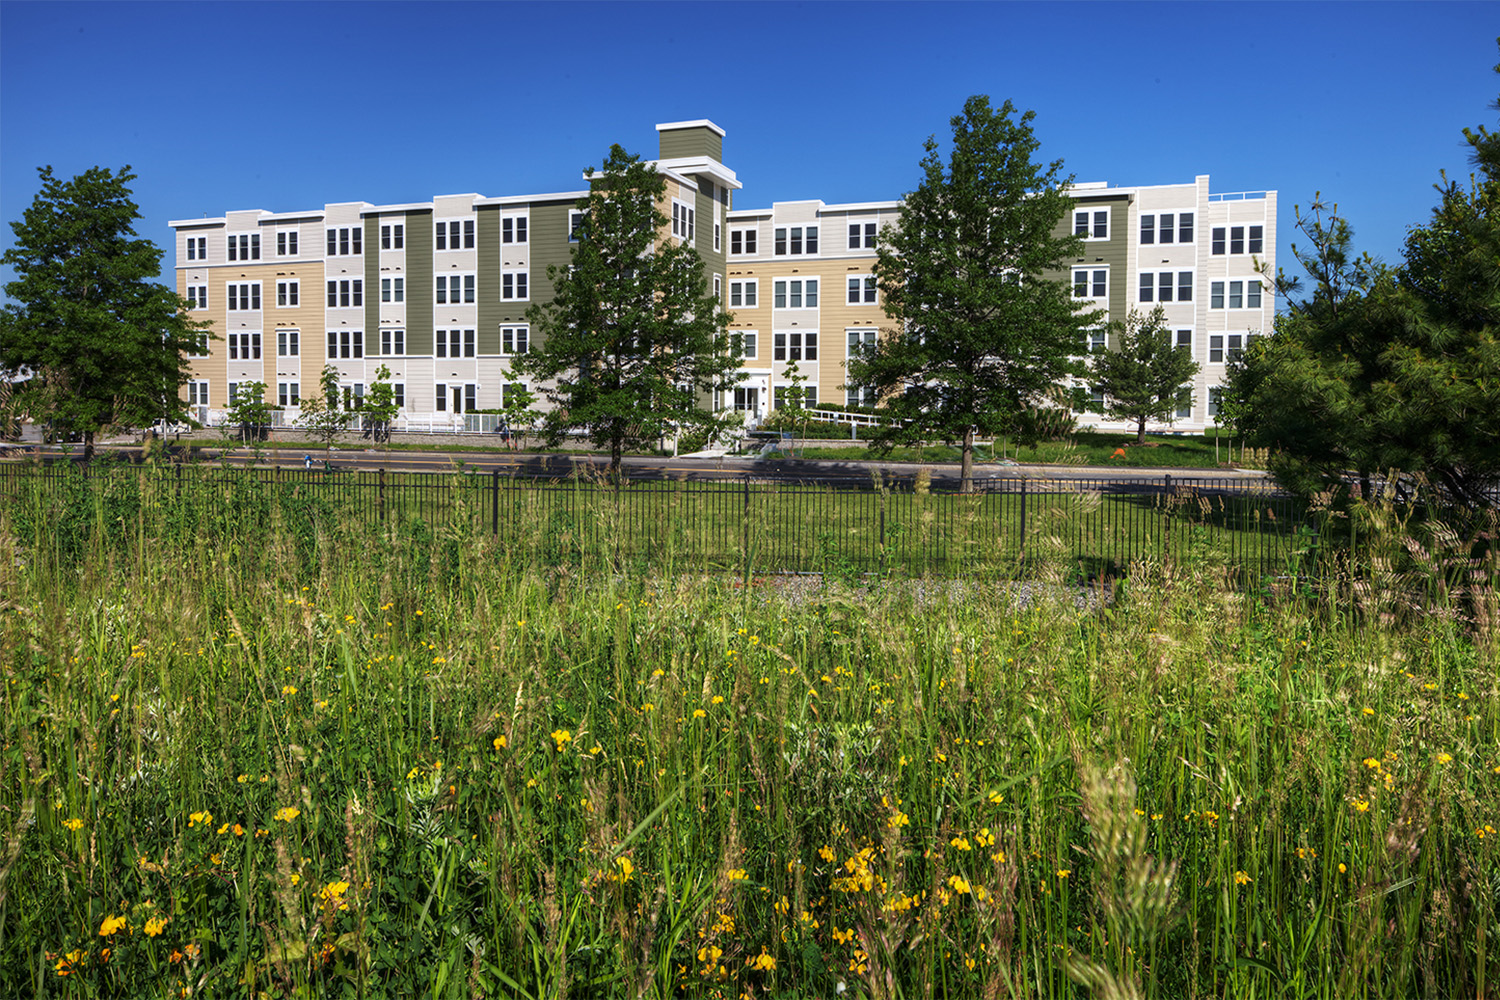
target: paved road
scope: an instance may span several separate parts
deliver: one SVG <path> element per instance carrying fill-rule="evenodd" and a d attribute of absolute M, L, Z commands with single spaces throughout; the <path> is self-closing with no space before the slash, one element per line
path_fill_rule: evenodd
<path fill-rule="evenodd" d="M 877 472 L 885 482 L 914 480 L 924 468 L 940 489 L 954 488 L 960 477 L 959 465 L 894 462 L 740 458 L 706 459 L 627 457 L 623 462 L 631 480 L 699 480 L 750 479 L 783 482 L 841 480 L 852 486 L 870 484 Z M 478 451 L 461 453 L 335 449 L 330 464 L 338 470 L 449 471 L 460 468 L 476 472 L 565 477 L 583 469 L 602 476 L 609 466 L 607 458 L 587 454 Z M 1261 471 L 1186 468 L 1145 468 L 1044 465 L 1003 465 L 983 463 L 975 465 L 975 484 L 982 489 L 991 484 L 1001 489 L 1021 479 L 1056 488 L 1107 480 L 1119 486 L 1135 485 L 1139 488 L 1158 488 L 1168 474 L 1175 480 L 1212 480 L 1217 490 L 1262 490 L 1274 487 Z M 280 449 L 269 460 L 286 468 L 301 468 L 303 455 L 311 454 L 316 468 L 322 468 L 323 452 Z M 250 449 L 237 449 L 229 454 L 231 464 L 243 464 L 251 458 Z M 120 448 L 125 455 L 138 458 L 138 449 Z M 63 457 L 50 451 L 42 456 L 44 461 Z M 217 459 L 217 449 L 205 453 Z"/>

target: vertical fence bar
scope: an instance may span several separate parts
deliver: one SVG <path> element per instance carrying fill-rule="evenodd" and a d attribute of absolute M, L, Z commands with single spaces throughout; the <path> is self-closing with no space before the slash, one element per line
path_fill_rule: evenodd
<path fill-rule="evenodd" d="M 492 470 L 491 479 L 491 508 L 492 536 L 498 536 L 499 524 L 499 503 L 500 473 L 498 468 Z"/>

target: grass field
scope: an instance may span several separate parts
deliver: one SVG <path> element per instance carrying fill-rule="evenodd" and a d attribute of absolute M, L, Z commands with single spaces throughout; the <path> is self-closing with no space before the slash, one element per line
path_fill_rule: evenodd
<path fill-rule="evenodd" d="M 394 518 L 330 529 L 288 517 L 241 536 L 206 517 L 169 526 L 93 502 L 66 551 L 49 525 L 13 502 L 0 509 L 0 996 L 862 997 L 1380 997 L 1492 995 L 1496 976 L 1495 826 L 1500 824 L 1500 713 L 1493 654 L 1500 609 L 1486 577 L 1443 595 L 1438 572 L 1464 545 L 1370 512 L 1361 523 L 1363 572 L 1330 555 L 1317 588 L 1294 579 L 1246 592 L 1210 554 L 1137 564 L 1107 609 L 1076 607 L 1063 558 L 1031 566 L 1027 607 L 1010 583 L 893 578 L 858 587 L 694 571 L 620 572 L 607 544 L 550 564 L 455 519 L 421 531 Z"/>

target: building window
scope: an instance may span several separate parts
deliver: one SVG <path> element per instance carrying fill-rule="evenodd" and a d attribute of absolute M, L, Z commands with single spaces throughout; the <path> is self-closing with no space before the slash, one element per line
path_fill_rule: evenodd
<path fill-rule="evenodd" d="M 569 214 L 569 242 L 578 242 L 586 237 L 586 228 L 587 212 L 580 210 L 571 210 Z"/>
<path fill-rule="evenodd" d="M 716 273 L 713 277 L 712 287 L 714 299 L 718 302 L 722 302 L 722 276 Z"/>
<path fill-rule="evenodd" d="M 1156 218 L 1154 214 L 1143 214 L 1140 218 L 1140 233 L 1139 244 L 1146 245 L 1154 244 L 1155 240 L 1155 226 Z"/>
<path fill-rule="evenodd" d="M 729 303 L 731 307 L 755 307 L 758 303 L 758 279 L 729 281 Z"/>
<path fill-rule="evenodd" d="M 1175 419 L 1189 419 L 1192 415 L 1192 389 L 1188 386 L 1181 386 L 1178 391 L 1176 402 Z"/>
<path fill-rule="evenodd" d="M 474 249 L 475 244 L 475 221 L 472 219 L 462 220 L 438 221 L 435 225 L 435 233 L 434 250 L 444 250 Z"/>
<path fill-rule="evenodd" d="M 1252 226 L 1236 226 L 1228 227 L 1227 251 L 1230 255 L 1259 254 L 1263 252 L 1263 239 L 1264 227 L 1260 225 Z M 1211 237 L 1211 254 L 1216 255 L 1224 255 L 1226 251 L 1226 227 L 1213 227 Z"/>
<path fill-rule="evenodd" d="M 865 249 L 873 249 L 876 243 L 877 229 L 877 223 L 873 222 L 866 223 L 849 223 L 848 228 L 848 249 L 852 250 Z"/>
<path fill-rule="evenodd" d="M 813 361 L 817 360 L 817 346 L 818 334 L 814 332 L 793 332 L 774 332 L 773 337 L 773 359 L 777 361 Z"/>
<path fill-rule="evenodd" d="M 1210 309 L 1220 309 L 1224 308 L 1224 302 L 1225 282 L 1221 281 L 1215 281 L 1210 283 Z"/>
<path fill-rule="evenodd" d="M 396 303 L 404 302 L 404 277 L 388 277 L 381 279 L 381 302 Z"/>
<path fill-rule="evenodd" d="M 350 308 L 363 306 L 363 279 L 339 279 L 327 281 L 327 308 Z"/>
<path fill-rule="evenodd" d="M 1180 243 L 1191 243 L 1193 239 L 1193 212 L 1183 212 L 1175 215 L 1171 213 L 1163 213 L 1158 216 L 1149 214 L 1141 216 L 1140 244 L 1147 245 L 1156 242 L 1163 244 Z"/>
<path fill-rule="evenodd" d="M 363 357 L 363 331 L 337 330 L 328 332 L 327 338 L 328 346 L 328 358 L 333 359 L 341 358 L 346 359 Z"/>
<path fill-rule="evenodd" d="M 296 256 L 299 252 L 299 232 L 295 230 L 277 232 L 277 256 Z"/>
<path fill-rule="evenodd" d="M 1185 347 L 1191 350 L 1192 344 L 1192 329 L 1178 329 L 1175 334 L 1175 347 Z"/>
<path fill-rule="evenodd" d="M 405 341 L 403 329 L 384 329 L 380 331 L 381 343 L 380 353 L 384 356 L 405 356 Z"/>
<path fill-rule="evenodd" d="M 876 279 L 872 274 L 862 276 L 848 276 L 847 281 L 847 304 L 875 304 L 877 300 L 877 290 Z"/>
<path fill-rule="evenodd" d="M 350 227 L 330 228 L 326 229 L 326 256 L 345 256 L 362 254 L 362 229 L 358 226 Z"/>
<path fill-rule="evenodd" d="M 1108 279 L 1108 269 L 1092 269 L 1080 268 L 1073 271 L 1074 298 L 1107 299 Z"/>
<path fill-rule="evenodd" d="M 450 274 L 437 276 L 435 280 L 436 292 L 434 301 L 438 304 L 449 304 L 472 303 L 476 301 L 475 286 L 475 274 Z"/>
<path fill-rule="evenodd" d="M 187 383 L 189 395 L 189 405 L 205 407 L 210 406 L 209 391 L 209 382 L 205 380 L 195 380 Z"/>
<path fill-rule="evenodd" d="M 1094 210 L 1075 210 L 1074 215 L 1074 234 L 1087 240 L 1107 240 L 1109 235 L 1110 209 L 1096 209 Z"/>
<path fill-rule="evenodd" d="M 1228 308 L 1235 309 L 1243 308 L 1243 282 L 1237 280 L 1228 282 Z"/>
<path fill-rule="evenodd" d="M 517 355 L 529 353 L 529 326 L 502 326 L 500 330 L 501 334 L 501 354 L 506 355 Z"/>
<path fill-rule="evenodd" d="M 1085 352 L 1091 354 L 1102 353 L 1107 347 L 1107 332 L 1101 328 L 1091 328 L 1085 332 Z"/>
<path fill-rule="evenodd" d="M 695 234 L 695 210 L 687 204 L 674 199 L 672 203 L 672 235 L 686 244 L 692 245 Z"/>
<path fill-rule="evenodd" d="M 1222 387 L 1212 387 L 1209 389 L 1208 404 L 1208 415 L 1214 418 L 1218 417 L 1221 411 Z"/>
<path fill-rule="evenodd" d="M 447 385 L 444 383 L 435 383 L 435 410 L 441 412 L 446 411 L 447 407 Z"/>
<path fill-rule="evenodd" d="M 522 269 L 503 269 L 501 276 L 501 300 L 518 300 L 523 301 L 529 299 L 529 271 Z"/>
<path fill-rule="evenodd" d="M 475 329 L 451 328 L 449 329 L 438 329 L 434 331 L 435 357 L 457 358 L 463 357 L 472 358 L 476 356 L 476 333 Z"/>
<path fill-rule="evenodd" d="M 1139 301 L 1143 303 L 1153 302 L 1193 301 L 1193 273 L 1189 271 L 1176 272 L 1163 271 L 1161 272 L 1141 272 L 1139 280 Z"/>
<path fill-rule="evenodd" d="M 852 329 L 847 331 L 846 359 L 853 359 L 864 356 L 874 351 L 877 341 L 877 331 L 873 329 Z"/>
<path fill-rule="evenodd" d="M 258 331 L 242 331 L 228 333 L 229 353 L 229 360 L 256 360 L 261 358 L 262 333 Z"/>
<path fill-rule="evenodd" d="M 228 283 L 227 288 L 227 307 L 229 311 L 257 311 L 261 309 L 261 285 L 259 281 L 249 283 Z"/>
<path fill-rule="evenodd" d="M 278 397 L 279 405 L 283 407 L 292 407 L 300 405 L 300 383 L 294 382 L 280 382 L 278 386 Z"/>
<path fill-rule="evenodd" d="M 278 330 L 277 335 L 277 357 L 295 357 L 300 355 L 300 332 L 296 330 Z"/>
<path fill-rule="evenodd" d="M 380 228 L 381 250 L 404 250 L 404 224 L 396 223 L 394 224 L 382 224 Z"/>
<path fill-rule="evenodd" d="M 819 279 L 809 278 L 807 279 L 778 279 L 773 282 L 773 306 L 779 309 L 818 308 Z"/>
<path fill-rule="evenodd" d="M 721 224 L 715 221 L 713 229 L 713 247 L 715 252 L 720 252 L 722 248 L 721 239 Z"/>
<path fill-rule="evenodd" d="M 1208 359 L 1210 363 L 1222 363 L 1224 359 L 1224 335 L 1220 334 L 1209 335 L 1209 339 Z"/>
<path fill-rule="evenodd" d="M 501 387 L 501 409 L 509 407 L 517 395 L 528 390 L 524 382 L 516 382 L 512 383 L 503 383 Z"/>
<path fill-rule="evenodd" d="M 1262 304 L 1262 283 L 1257 280 L 1252 280 L 1247 283 L 1246 300 L 1246 307 L 1260 309 Z"/>
<path fill-rule="evenodd" d="M 758 356 L 758 333 L 755 331 L 740 331 L 741 338 L 742 356 L 747 359 L 756 359 Z"/>
<path fill-rule="evenodd" d="M 503 216 L 501 220 L 501 243 L 506 244 L 527 244 L 529 216 L 519 215 L 521 216 Z"/>
<path fill-rule="evenodd" d="M 260 234 L 231 234 L 228 238 L 228 261 L 248 261 L 260 259 Z"/>
<path fill-rule="evenodd" d="M 297 280 L 277 281 L 277 307 L 294 307 L 299 305 L 299 298 L 300 282 Z"/>
<path fill-rule="evenodd" d="M 1178 243 L 1189 244 L 1194 241 L 1194 212 L 1180 212 L 1178 216 Z"/>
<path fill-rule="evenodd" d="M 393 401 L 398 410 L 405 409 L 405 387 L 404 383 L 392 383 L 391 385 L 393 396 Z"/>
<path fill-rule="evenodd" d="M 813 254 L 818 253 L 818 226 L 797 226 L 793 227 L 777 227 L 774 231 L 774 255 L 779 256 Z"/>
<path fill-rule="evenodd" d="M 746 255 L 753 255 L 757 253 L 757 245 L 758 231 L 754 228 L 746 229 L 730 229 L 730 252 L 731 256 Z"/>
<path fill-rule="evenodd" d="M 801 388 L 802 395 L 801 404 L 803 408 L 812 408 L 817 406 L 817 386 L 809 384 L 803 384 Z M 772 404 L 773 409 L 780 409 L 788 405 L 787 394 L 793 388 L 789 386 L 777 386 L 773 389 Z"/>
<path fill-rule="evenodd" d="M 208 309 L 208 301 L 207 284 L 186 286 L 186 296 L 190 309 Z"/>
<path fill-rule="evenodd" d="M 206 237 L 188 237 L 186 241 L 187 260 L 206 260 Z"/>

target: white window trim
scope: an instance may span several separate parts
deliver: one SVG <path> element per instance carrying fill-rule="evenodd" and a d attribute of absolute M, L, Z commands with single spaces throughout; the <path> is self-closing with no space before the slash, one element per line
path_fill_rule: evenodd
<path fill-rule="evenodd" d="M 784 223 L 772 226 L 772 256 L 778 258 L 821 256 L 823 252 L 822 243 L 821 222 L 794 224 Z M 787 252 L 782 255 L 775 252 L 777 231 L 786 231 Z M 809 229 L 817 231 L 818 248 L 815 252 L 807 249 L 807 233 Z M 792 248 L 791 229 L 802 229 L 801 246 L 795 252 Z"/>
<path fill-rule="evenodd" d="M 758 351 L 759 345 L 758 330 L 741 330 L 736 331 L 742 338 L 742 344 L 741 357 L 745 360 L 754 360 L 758 358 Z"/>
<path fill-rule="evenodd" d="M 289 228 L 278 228 L 275 232 L 275 247 L 274 256 L 278 258 L 301 256 L 301 239 L 300 227 L 291 227 Z M 290 243 L 296 241 L 296 249 L 286 252 L 282 251 L 283 242 Z"/>
<path fill-rule="evenodd" d="M 388 327 L 379 330 L 379 357 L 406 357 L 405 327 Z M 400 351 L 393 350 L 397 346 L 396 339 L 398 333 L 400 337 Z M 386 351 L 387 340 L 391 343 L 392 351 Z"/>
<path fill-rule="evenodd" d="M 432 301 L 434 305 L 461 306 L 477 305 L 478 301 L 477 280 L 477 273 L 473 271 L 450 271 L 434 275 L 434 282 L 432 294 Z M 474 282 L 475 292 L 473 300 L 464 300 L 455 301 L 450 297 L 445 302 L 439 302 L 437 296 L 436 279 L 450 279 L 455 277 L 462 278 L 472 278 Z M 465 283 L 460 280 L 460 295 L 464 294 Z M 445 287 L 451 287 L 451 279 Z"/>
<path fill-rule="evenodd" d="M 811 310 L 818 310 L 822 308 L 823 292 L 820 275 L 805 275 L 789 276 L 776 276 L 771 279 L 772 289 L 772 297 L 771 308 L 778 311 L 794 311 L 803 312 Z M 775 305 L 775 289 L 778 281 L 799 281 L 803 283 L 802 300 L 804 304 L 799 306 L 788 305 L 779 307 Z M 818 285 L 818 292 L 819 304 L 815 306 L 806 305 L 807 297 L 806 290 L 808 281 Z M 791 290 L 788 285 L 787 291 L 788 301 L 790 301 Z"/>
<path fill-rule="evenodd" d="M 809 345 L 816 352 L 821 346 L 819 339 L 819 330 L 815 329 L 793 329 L 772 330 L 772 363 L 793 360 L 800 362 L 819 362 L 819 357 L 810 358 L 806 356 Z M 801 357 L 795 358 L 790 357 L 792 349 L 789 338 L 795 337 L 802 338 L 797 350 L 801 353 Z M 788 338 L 782 349 L 785 356 L 781 357 L 776 356 L 778 336 Z M 810 335 L 815 341 L 810 345 L 806 341 Z"/>
<path fill-rule="evenodd" d="M 433 248 L 435 253 L 449 253 L 457 251 L 473 251 L 477 249 L 478 241 L 477 217 L 471 214 L 443 218 L 434 220 L 433 236 Z M 474 238 L 474 245 L 455 247 L 451 246 L 451 223 L 459 223 L 459 239 L 466 241 L 469 229 L 466 227 L 472 227 Z M 437 246 L 436 232 L 438 226 L 445 226 L 450 227 L 445 230 L 445 243 L 450 244 L 440 249 Z"/>
<path fill-rule="evenodd" d="M 405 274 L 396 275 L 385 275 L 380 278 L 380 304 L 385 305 L 405 304 Z M 389 283 L 391 296 L 390 300 L 385 299 L 387 283 Z M 395 286 L 397 281 L 401 282 L 399 289 Z"/>
<path fill-rule="evenodd" d="M 1076 289 L 1076 272 L 1083 270 L 1089 273 L 1087 284 L 1090 294 L 1081 296 L 1073 294 L 1073 302 L 1098 302 L 1103 303 L 1108 301 L 1111 281 L 1110 267 L 1106 265 L 1090 264 L 1092 265 L 1075 265 L 1070 268 L 1070 284 Z M 1093 294 L 1093 277 L 1095 272 L 1101 270 L 1105 272 L 1105 287 L 1103 296 Z"/>
<path fill-rule="evenodd" d="M 1143 269 L 1137 273 L 1137 285 L 1134 293 L 1137 304 L 1157 304 L 1174 305 L 1180 303 L 1194 304 L 1198 294 L 1197 277 L 1196 269 L 1189 267 L 1163 268 L 1148 270 Z M 1169 300 L 1160 299 L 1160 277 L 1162 273 L 1171 274 L 1172 280 L 1173 299 Z M 1148 299 L 1141 296 L 1140 277 L 1149 274 L 1152 278 L 1152 297 Z M 1179 296 L 1182 289 L 1181 276 L 1184 272 L 1191 276 L 1191 282 L 1186 287 L 1191 289 L 1192 298 L 1184 299 Z"/>
<path fill-rule="evenodd" d="M 391 253 L 397 253 L 404 252 L 405 232 L 405 218 L 399 222 L 392 220 L 380 219 L 377 224 L 377 238 L 380 242 L 380 252 Z M 388 249 L 385 245 L 386 235 L 383 230 L 390 229 L 389 238 L 392 245 Z M 399 238 L 401 245 L 395 246 Z M 398 229 L 402 231 L 398 234 Z"/>
<path fill-rule="evenodd" d="M 760 297 L 758 293 L 758 278 L 750 278 L 746 279 L 734 279 L 729 282 L 729 294 L 727 300 L 729 309 L 742 308 L 746 309 L 753 308 L 759 308 L 760 302 Z M 741 304 L 735 306 L 733 299 L 737 285 L 739 287 L 742 299 Z M 745 302 L 744 292 L 748 289 L 752 290 L 755 299 L 754 303 Z"/>
<path fill-rule="evenodd" d="M 672 235 L 677 238 L 681 244 L 691 247 L 695 245 L 696 227 L 695 205 L 691 202 L 675 197 L 671 199 L 671 219 L 670 223 Z"/>
<path fill-rule="evenodd" d="M 529 245 L 530 229 L 529 212 L 506 212 L 501 214 L 501 245 L 506 246 L 522 246 Z M 526 233 L 526 239 L 515 239 L 516 231 L 515 222 L 518 220 L 525 223 Z M 504 224 L 508 221 L 512 222 L 512 239 L 508 241 L 504 239 Z"/>
<path fill-rule="evenodd" d="M 323 300 L 325 310 L 364 309 L 365 291 L 362 277 L 345 277 L 324 279 Z M 350 304 L 346 306 L 341 304 L 327 305 L 328 287 L 329 283 L 337 286 L 344 282 L 349 282 Z M 335 297 L 341 297 L 342 289 L 336 289 Z M 358 305 L 353 301 L 357 290 L 359 300 Z"/>
<path fill-rule="evenodd" d="M 300 279 L 277 279 L 276 284 L 276 296 L 277 300 L 276 308 L 300 308 Z M 283 304 L 281 300 L 283 288 L 291 289 L 292 293 L 288 298 L 294 298 L 298 301 Z"/>
<path fill-rule="evenodd" d="M 500 333 L 500 356 L 505 357 L 513 357 L 528 353 L 530 349 L 530 331 L 529 324 L 502 324 L 499 329 Z M 508 330 L 512 336 L 512 350 L 506 350 L 506 334 Z M 521 350 L 513 349 L 519 344 L 524 344 Z"/>
<path fill-rule="evenodd" d="M 229 250 L 230 245 L 238 246 L 237 242 L 226 244 L 226 261 L 241 264 L 257 262 L 264 260 L 264 242 L 261 238 L 262 232 L 236 232 L 227 234 L 229 241 L 237 241 L 241 238 L 246 238 L 247 242 L 246 251 L 251 256 L 230 255 Z"/>
<path fill-rule="evenodd" d="M 264 310 L 264 295 L 261 281 L 240 280 L 225 282 L 225 306 L 226 312 L 257 312 Z M 245 306 L 241 306 L 231 310 L 229 289 L 232 285 L 237 289 L 253 286 L 256 290 L 253 298 L 261 303 L 260 308 L 253 308 Z"/>
<path fill-rule="evenodd" d="M 276 330 L 277 342 L 276 357 L 300 357 L 300 329 L 284 329 Z M 284 354 L 282 349 L 284 343 L 289 347 L 296 346 L 297 350 L 289 350 Z"/>
<path fill-rule="evenodd" d="M 1096 206 L 1087 208 L 1075 207 L 1072 217 L 1072 233 L 1077 236 L 1077 217 L 1079 213 L 1087 213 L 1089 217 L 1087 234 L 1081 237 L 1085 242 L 1101 242 L 1109 239 L 1113 231 L 1112 206 Z M 1105 214 L 1105 236 L 1098 236 L 1094 234 L 1095 220 L 1094 215 L 1101 212 Z"/>
<path fill-rule="evenodd" d="M 196 310 L 206 310 L 208 306 L 208 283 L 194 283 L 185 285 L 185 296 L 192 304 L 189 309 Z"/>
<path fill-rule="evenodd" d="M 186 260 L 200 262 L 207 260 L 207 236 L 186 236 Z"/>
<path fill-rule="evenodd" d="M 501 267 L 500 297 L 502 301 L 530 301 L 529 267 Z M 523 282 L 515 282 L 514 279 L 517 275 L 524 279 L 525 294 L 513 294 L 507 297 L 505 279 L 512 276 L 513 286 L 518 287 Z"/>
<path fill-rule="evenodd" d="M 434 328 L 434 357 L 442 357 L 449 360 L 464 360 L 478 357 L 478 344 L 477 329 L 472 326 L 461 325 Z M 455 332 L 459 335 L 457 341 L 458 355 L 448 350 L 455 343 L 452 336 Z M 437 348 L 439 343 L 443 344 L 445 353 L 439 355 Z M 472 354 L 468 349 L 473 346 Z"/>
<path fill-rule="evenodd" d="M 864 297 L 867 291 L 868 283 L 874 281 L 875 275 L 868 274 L 845 274 L 845 305 L 874 306 L 879 305 L 879 294 L 878 283 L 874 287 L 874 300 L 866 301 Z M 848 284 L 849 280 L 858 280 L 860 284 L 858 289 L 860 300 L 856 302 L 849 301 L 848 290 Z"/>
<path fill-rule="evenodd" d="M 847 220 L 845 225 L 846 243 L 846 251 L 851 252 L 857 251 L 862 253 L 875 248 L 871 240 L 878 241 L 879 233 L 879 220 L 865 220 Z M 855 226 L 859 227 L 861 235 L 860 246 L 849 245 L 848 236 L 848 230 Z M 873 235 L 867 231 L 870 226 L 876 227 Z"/>
<path fill-rule="evenodd" d="M 580 228 L 580 219 L 586 219 L 587 214 L 587 210 L 580 210 L 574 209 L 569 211 L 568 222 L 568 243 L 576 243 L 580 241 L 576 234 Z"/>
<path fill-rule="evenodd" d="M 736 257 L 760 257 L 759 244 L 759 226 L 751 226 L 734 226 L 729 229 L 729 256 Z M 744 236 L 747 232 L 755 237 L 756 250 L 748 251 L 744 249 L 746 242 Z M 740 237 L 741 251 L 734 251 L 735 239 L 736 234 Z"/>
<path fill-rule="evenodd" d="M 347 257 L 362 256 L 364 251 L 362 224 L 353 224 L 351 225 L 325 225 L 324 240 L 324 252 L 326 257 Z M 338 235 L 344 229 L 350 230 L 349 244 L 350 248 L 349 253 L 343 253 L 340 248 L 343 243 Z M 328 252 L 327 245 L 327 237 L 329 232 L 335 233 L 335 244 L 333 253 Z M 356 252 L 353 248 L 356 230 L 359 234 L 360 249 Z"/>

